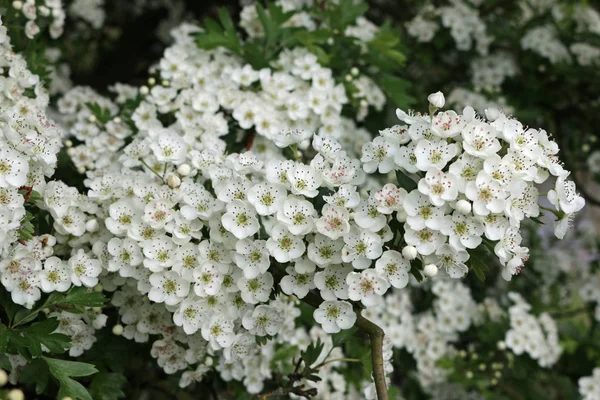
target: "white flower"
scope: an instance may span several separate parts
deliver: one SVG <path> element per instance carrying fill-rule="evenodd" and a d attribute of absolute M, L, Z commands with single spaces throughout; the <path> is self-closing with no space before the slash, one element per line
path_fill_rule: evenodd
<path fill-rule="evenodd" d="M 568 214 L 572 214 L 581 210 L 585 204 L 585 200 L 577 194 L 574 182 L 566 180 L 566 175 L 557 178 L 556 182 L 555 189 L 548 191 L 548 200 L 555 206 L 557 210 L 562 211 Z"/>
<path fill-rule="evenodd" d="M 346 280 L 348 273 L 352 271 L 352 267 L 337 265 L 330 265 L 325 268 L 325 270 L 317 272 L 314 277 L 315 286 L 319 289 L 321 296 L 324 300 L 335 301 L 338 299 L 348 299 L 348 287 Z"/>
<path fill-rule="evenodd" d="M 343 329 L 350 329 L 355 323 L 357 318 L 351 304 L 345 301 L 324 301 L 319 306 L 319 308 L 314 311 L 313 316 L 316 322 L 320 324 L 325 332 L 331 334 L 340 332 Z"/>
<path fill-rule="evenodd" d="M 344 242 L 340 239 L 336 240 L 332 240 L 326 236 L 321 234 L 316 234 L 308 246 L 307 254 L 308 258 L 316 264 L 322 267 L 332 264 L 338 264 L 342 263 L 342 253 L 341 251 L 344 246 Z"/>
<path fill-rule="evenodd" d="M 360 228 L 367 229 L 373 232 L 378 232 L 385 227 L 387 220 L 386 216 L 378 211 L 378 204 L 375 198 L 375 193 L 371 193 L 368 199 L 361 201 L 360 205 L 356 210 L 354 216 L 354 221 Z"/>
<path fill-rule="evenodd" d="M 380 173 L 384 174 L 389 172 L 395 168 L 395 155 L 398 150 L 398 147 L 387 140 L 384 137 L 378 136 L 372 142 L 368 142 L 363 145 L 361 161 L 363 162 L 363 168 L 366 173 L 373 173 L 378 169 Z"/>
<path fill-rule="evenodd" d="M 462 130 L 463 144 L 464 151 L 476 157 L 485 158 L 494 154 L 500 150 L 501 145 L 496 136 L 497 132 L 493 127 L 488 124 L 478 120 L 473 120 Z"/>
<path fill-rule="evenodd" d="M 200 329 L 204 315 L 204 310 L 198 298 L 191 296 L 183 300 L 179 305 L 177 309 L 173 314 L 173 321 L 177 326 L 181 326 L 186 334 L 192 335 Z"/>
<path fill-rule="evenodd" d="M 291 190 L 293 194 L 305 196 L 311 198 L 317 196 L 319 188 L 322 182 L 320 175 L 311 167 L 302 164 L 298 164 L 289 169 L 287 177 L 291 185 Z"/>
<path fill-rule="evenodd" d="M 313 204 L 299 196 L 288 196 L 284 201 L 277 213 L 277 220 L 284 224 L 293 235 L 305 235 L 311 232 L 314 227 L 314 217 L 316 217 L 316 213 Z"/>
<path fill-rule="evenodd" d="M 128 266 L 136 266 L 141 264 L 143 260 L 143 255 L 137 242 L 128 238 L 123 239 L 115 238 L 111 238 L 107 244 L 107 250 L 113 257 L 108 262 L 108 270 L 112 272 L 118 271 L 122 268 Z"/>
<path fill-rule="evenodd" d="M 9 145 L 2 141 L 0 141 L 0 187 L 6 188 L 9 187 L 13 187 L 18 188 L 27 184 L 27 175 L 29 171 L 29 165 L 26 158 L 22 155 L 9 147 Z"/>
<path fill-rule="evenodd" d="M 464 123 L 461 117 L 457 115 L 455 111 L 450 110 L 443 112 L 438 113 L 432 118 L 431 130 L 434 134 L 444 139 L 449 138 L 453 138 L 459 135 L 461 131 L 464 126 Z"/>
<path fill-rule="evenodd" d="M 292 234 L 289 231 L 284 225 L 278 224 L 272 228 L 271 235 L 267 241 L 266 246 L 270 253 L 278 262 L 283 263 L 299 258 L 305 252 L 306 247 L 302 238 Z"/>
<path fill-rule="evenodd" d="M 221 288 L 225 276 L 218 267 L 211 263 L 204 263 L 199 267 L 195 268 L 193 272 L 194 284 L 194 292 L 197 296 L 202 297 L 213 296 L 218 294 Z"/>
<path fill-rule="evenodd" d="M 210 345 L 213 350 L 218 350 L 222 348 L 226 348 L 231 346 L 235 338 L 234 327 L 234 322 L 230 320 L 226 317 L 221 315 L 214 315 L 202 325 L 201 332 L 202 336 Z"/>
<path fill-rule="evenodd" d="M 149 276 L 149 280 L 152 287 L 148 294 L 148 298 L 153 301 L 159 303 L 165 302 L 164 303 L 171 306 L 178 304 L 189 294 L 190 284 L 186 281 L 175 271 L 166 271 L 162 272 L 156 272 Z"/>
<path fill-rule="evenodd" d="M 251 279 L 247 279 L 243 276 L 238 280 L 237 285 L 240 290 L 242 298 L 246 303 L 255 304 L 262 302 L 267 302 L 270 294 L 273 288 L 273 276 L 268 272 Z"/>
<path fill-rule="evenodd" d="M 445 98 L 442 92 L 438 91 L 429 95 L 428 96 L 427 98 L 429 102 L 433 107 L 438 108 L 443 108 L 445 104 Z"/>
<path fill-rule="evenodd" d="M 222 216 L 221 220 L 224 228 L 233 234 L 237 239 L 243 239 L 253 235 L 259 230 L 260 226 L 253 207 L 244 201 L 235 199 L 228 203 L 226 207 L 226 213 Z"/>
<path fill-rule="evenodd" d="M 295 296 L 301 299 L 307 295 L 309 290 L 316 288 L 313 277 L 315 268 L 315 264 L 309 261 L 301 261 L 296 263 L 296 268 L 292 267 L 287 267 L 286 270 L 287 275 L 281 279 L 280 284 L 282 291 L 286 294 Z M 300 264 L 303 265 L 311 265 L 313 270 L 303 270 L 297 266 Z"/>
<path fill-rule="evenodd" d="M 250 279 L 256 278 L 260 274 L 264 274 L 268 269 L 270 265 L 269 257 L 269 253 L 266 248 L 266 242 L 262 240 L 254 240 L 245 239 L 237 241 L 236 245 L 236 251 L 232 253 L 232 258 L 235 263 L 242 271 L 245 278 Z"/>
<path fill-rule="evenodd" d="M 405 224 L 405 231 L 404 238 L 407 244 L 416 247 L 419 254 L 428 255 L 434 253 L 440 245 L 445 242 L 446 238 L 441 232 L 427 228 L 422 229 L 417 231 L 412 229 Z"/>
<path fill-rule="evenodd" d="M 426 176 L 419 181 L 418 188 L 419 192 L 429 196 L 432 203 L 437 206 L 442 206 L 447 201 L 455 200 L 458 194 L 458 190 L 455 176 L 449 173 L 445 173 L 440 170 L 432 167 L 426 174 Z"/>
<path fill-rule="evenodd" d="M 448 144 L 445 140 L 431 141 L 423 139 L 418 142 L 415 148 L 416 166 L 420 171 L 428 171 L 433 168 L 442 169 L 446 166 L 446 164 L 458 154 L 458 145 L 454 143 Z"/>
<path fill-rule="evenodd" d="M 477 176 L 475 182 L 467 182 L 465 189 L 465 194 L 468 199 L 472 201 L 474 215 L 486 216 L 490 213 L 500 213 L 503 211 L 506 204 L 506 195 L 504 190 L 500 184 L 494 180 L 484 171 L 480 171 Z"/>
<path fill-rule="evenodd" d="M 248 330 L 251 334 L 259 336 L 275 336 L 280 330 L 284 320 L 279 311 L 273 307 L 265 305 L 260 305 L 255 308 L 246 312 L 242 319 L 242 324 L 244 328 Z"/>
<path fill-rule="evenodd" d="M 464 250 L 458 250 L 451 246 L 446 244 L 444 244 L 437 249 L 434 256 L 429 256 L 428 260 L 435 260 L 434 264 L 442 268 L 444 268 L 448 275 L 453 278 L 461 278 L 468 273 L 468 268 L 465 263 L 469 258 L 469 254 Z"/>
<path fill-rule="evenodd" d="M 377 209 L 380 213 L 385 214 L 390 214 L 396 211 L 402 210 L 403 203 L 407 195 L 407 191 L 402 188 L 398 188 L 393 184 L 389 183 L 384 185 L 382 189 L 375 192 L 374 199 L 377 204 Z"/>
<path fill-rule="evenodd" d="M 75 286 L 79 286 L 83 285 L 90 288 L 95 286 L 98 282 L 98 277 L 102 270 L 101 261 L 96 259 L 90 258 L 83 249 L 79 249 L 77 253 L 69 259 L 68 263 L 71 269 L 71 280 Z"/>
<path fill-rule="evenodd" d="M 379 274 L 381 276 L 386 278 L 393 287 L 400 289 L 406 286 L 409 280 L 408 273 L 411 267 L 409 261 L 404 258 L 399 252 L 392 250 L 386 250 L 376 262 L 375 269 Z"/>
<path fill-rule="evenodd" d="M 407 224 L 414 230 L 420 230 L 426 227 L 432 229 L 439 229 L 445 213 L 446 206 L 438 207 L 434 206 L 430 201 L 428 196 L 423 194 L 416 190 L 415 190 L 407 195 L 403 203 L 404 209 L 407 215 L 406 220 Z"/>
<path fill-rule="evenodd" d="M 389 284 L 386 279 L 378 275 L 376 271 L 372 269 L 368 269 L 359 273 L 357 272 L 352 272 L 348 274 L 347 279 L 349 299 L 355 301 L 361 301 L 364 306 L 371 307 L 381 303 L 383 300 L 383 295 L 389 287 Z"/>
<path fill-rule="evenodd" d="M 145 206 L 144 210 L 143 221 L 153 228 L 158 229 L 164 228 L 164 226 L 174 218 L 174 211 L 171 204 L 167 201 L 163 199 L 159 199 L 150 202 Z"/>
<path fill-rule="evenodd" d="M 331 239 L 335 240 L 347 234 L 350 230 L 350 226 L 349 222 L 350 216 L 349 211 L 345 208 L 327 204 L 322 208 L 322 216 L 317 220 L 315 224 L 317 231 Z"/>
<path fill-rule="evenodd" d="M 253 186 L 248 192 L 247 199 L 255 208 L 257 213 L 263 216 L 275 214 L 281 207 L 286 198 L 287 191 L 283 185 L 265 182 L 263 182 Z"/>
<path fill-rule="evenodd" d="M 461 250 L 465 248 L 473 249 L 480 245 L 482 241 L 481 235 L 484 233 L 484 227 L 482 222 L 472 217 L 457 213 L 455 213 L 451 216 L 447 215 L 440 227 L 440 231 L 445 235 L 449 236 L 449 242 L 452 247 L 457 250 Z"/>
<path fill-rule="evenodd" d="M 43 270 L 40 274 L 40 278 L 41 288 L 44 293 L 50 293 L 56 291 L 63 292 L 69 289 L 71 285 L 70 272 L 67 264 L 62 260 L 57 257 L 50 257 L 44 261 L 44 266 Z"/>
<path fill-rule="evenodd" d="M 372 261 L 380 257 L 382 253 L 382 247 L 383 243 L 381 238 L 375 233 L 368 230 L 360 229 L 356 227 L 352 227 L 349 234 L 344 237 L 344 242 L 346 243 L 342 250 L 342 260 L 345 262 L 351 262 L 355 269 L 364 269 L 369 267 Z"/>

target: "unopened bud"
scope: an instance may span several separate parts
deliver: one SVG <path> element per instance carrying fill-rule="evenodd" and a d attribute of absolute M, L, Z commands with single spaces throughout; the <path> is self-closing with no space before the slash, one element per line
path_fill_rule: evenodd
<path fill-rule="evenodd" d="M 413 246 L 405 246 L 402 250 L 402 255 L 405 259 L 410 260 L 414 260 L 417 256 L 417 249 Z"/>
<path fill-rule="evenodd" d="M 167 179 L 167 183 L 170 188 L 176 188 L 180 186 L 181 184 L 181 180 L 178 175 L 172 174 L 170 175 L 169 175 Z"/>
<path fill-rule="evenodd" d="M 103 285 L 100 283 L 99 283 L 93 287 L 93 291 L 96 292 L 102 292 L 103 290 Z"/>
<path fill-rule="evenodd" d="M 95 219 L 91 219 L 87 221 L 85 226 L 87 231 L 90 232 L 96 232 L 98 229 L 99 225 L 97 220 Z"/>
<path fill-rule="evenodd" d="M 444 107 L 445 103 L 445 98 L 442 92 L 438 91 L 438 92 L 430 94 L 427 99 L 432 106 L 439 109 L 440 108 Z"/>
<path fill-rule="evenodd" d="M 466 200 L 458 200 L 456 204 L 456 209 L 460 214 L 464 214 L 465 215 L 470 213 L 472 209 L 472 206 L 470 202 Z"/>
<path fill-rule="evenodd" d="M 156 84 L 156 82 L 155 78 L 151 77 L 148 79 L 148 83 L 151 87 L 152 86 Z"/>
<path fill-rule="evenodd" d="M 149 88 L 146 86 L 141 86 L 139 90 L 140 94 L 145 95 L 147 95 L 149 92 Z"/>
<path fill-rule="evenodd" d="M 23 5 L 22 1 L 20 1 L 16 0 L 18 1 L 13 1 L 12 6 L 17 10 L 21 10 Z"/>
<path fill-rule="evenodd" d="M 0 387 L 5 386 L 8 381 L 8 374 L 2 369 L 0 369 Z"/>
<path fill-rule="evenodd" d="M 189 175 L 191 171 L 191 166 L 190 168 L 189 164 L 182 164 L 177 168 L 177 172 L 182 176 L 186 176 Z"/>
<path fill-rule="evenodd" d="M 65 141 L 65 145 L 67 148 L 71 148 L 73 146 L 73 142 L 71 140 L 67 140 Z"/>
<path fill-rule="evenodd" d="M 438 267 L 434 264 L 429 264 L 425 266 L 423 271 L 426 276 L 429 277 L 433 277 L 437 275 L 438 271 Z"/>
<path fill-rule="evenodd" d="M 19 389 L 11 389 L 7 394 L 6 400 L 24 400 L 25 398 L 23 391 Z"/>
<path fill-rule="evenodd" d="M 120 324 L 116 324 L 118 325 L 113 326 L 112 331 L 113 334 L 117 336 L 119 336 L 123 334 L 124 329 L 122 325 Z"/>
<path fill-rule="evenodd" d="M 96 121 L 97 119 L 95 115 L 91 114 L 93 115 L 89 115 L 88 117 L 88 121 L 91 123 L 97 122 Z"/>

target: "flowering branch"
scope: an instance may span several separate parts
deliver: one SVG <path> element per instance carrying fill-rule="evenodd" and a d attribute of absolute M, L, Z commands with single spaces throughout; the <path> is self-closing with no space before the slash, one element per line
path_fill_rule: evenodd
<path fill-rule="evenodd" d="M 355 325 L 361 330 L 369 335 L 372 364 L 373 372 L 372 372 L 378 400 L 388 400 L 388 396 L 387 385 L 385 375 L 383 356 L 383 344 L 384 332 L 382 328 L 362 316 L 360 310 L 355 310 L 357 317 Z M 317 309 L 323 301 L 320 295 L 313 291 L 310 291 L 302 300 L 313 307 Z"/>

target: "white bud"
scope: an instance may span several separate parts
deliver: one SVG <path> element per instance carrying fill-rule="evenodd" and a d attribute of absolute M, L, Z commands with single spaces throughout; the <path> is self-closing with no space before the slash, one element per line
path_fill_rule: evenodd
<path fill-rule="evenodd" d="M 88 120 L 91 124 L 92 123 L 96 122 L 97 119 L 95 115 L 91 114 L 93 115 L 88 116 Z"/>
<path fill-rule="evenodd" d="M 151 77 L 148 80 L 148 84 L 152 86 L 155 85 L 156 81 L 155 78 Z"/>
<path fill-rule="evenodd" d="M 90 232 L 96 232 L 98 229 L 99 225 L 97 220 L 95 219 L 91 219 L 87 221 L 85 226 L 87 231 Z"/>
<path fill-rule="evenodd" d="M 497 344 L 497 348 L 500 350 L 504 350 L 506 349 L 506 345 L 504 341 L 499 341 Z"/>
<path fill-rule="evenodd" d="M 501 113 L 500 112 L 498 109 L 494 108 L 487 108 L 489 109 L 485 109 L 485 114 L 488 120 L 492 122 L 499 118 Z"/>
<path fill-rule="evenodd" d="M 349 74 L 348 73 L 345 77 L 345 80 L 348 82 L 352 81 L 353 77 Z"/>
<path fill-rule="evenodd" d="M 147 95 L 149 92 L 149 88 L 146 86 L 141 86 L 139 90 L 140 94 L 145 95 Z"/>
<path fill-rule="evenodd" d="M 73 146 L 73 142 L 71 140 L 67 140 L 65 141 L 65 145 L 67 148 L 71 148 Z"/>
<path fill-rule="evenodd" d="M 76 151 L 73 147 L 69 147 L 67 150 L 67 154 L 71 157 L 75 156 L 76 152 Z"/>
<path fill-rule="evenodd" d="M 63 400 L 73 400 L 72 397 L 68 396 L 66 396 L 61 399 Z"/>
<path fill-rule="evenodd" d="M 41 15 L 46 17 L 50 15 L 50 9 L 48 7 L 41 5 L 43 6 L 39 6 L 38 9 L 39 10 Z"/>
<path fill-rule="evenodd" d="M 113 334 L 117 336 L 123 335 L 122 334 L 124 329 L 122 325 L 120 324 L 116 324 L 118 325 L 113 326 L 112 331 Z"/>
<path fill-rule="evenodd" d="M 464 214 L 465 215 L 470 213 L 472 209 L 472 204 L 468 201 L 463 199 L 456 202 L 456 208 L 455 208 L 460 214 Z"/>
<path fill-rule="evenodd" d="M 413 246 L 405 246 L 402 250 L 402 255 L 405 259 L 410 260 L 414 260 L 417 256 L 417 249 Z"/>
<path fill-rule="evenodd" d="M 93 312 L 100 313 L 102 310 L 102 308 L 100 307 L 93 307 L 92 310 Z"/>
<path fill-rule="evenodd" d="M 170 87 L 170 82 L 168 80 L 164 80 L 161 82 L 162 86 L 168 87 L 169 85 Z"/>
<path fill-rule="evenodd" d="M 429 264 L 425 266 L 423 271 L 426 276 L 429 277 L 433 277 L 437 275 L 438 271 L 438 269 L 436 265 L 434 264 Z"/>
<path fill-rule="evenodd" d="M 78 173 L 83 174 L 86 172 L 86 168 L 82 166 L 77 168 Z"/>
<path fill-rule="evenodd" d="M 119 124 L 122 122 L 121 118 L 117 116 L 117 118 L 116 116 L 113 120 L 114 123 Z"/>
<path fill-rule="evenodd" d="M 591 148 L 590 149 L 590 145 L 586 143 L 582 145 L 582 151 L 585 152 L 589 152 Z"/>
<path fill-rule="evenodd" d="M 444 107 L 445 103 L 445 98 L 442 92 L 438 91 L 438 92 L 430 94 L 427 99 L 431 105 L 437 108 L 441 108 Z"/>
<path fill-rule="evenodd" d="M 0 387 L 5 386 L 8 381 L 8 374 L 2 369 L 0 369 Z"/>
<path fill-rule="evenodd" d="M 99 283 L 93 287 L 93 291 L 96 292 L 102 292 L 103 290 L 103 285 L 100 283 Z"/>
<path fill-rule="evenodd" d="M 214 361 L 213 360 L 211 357 L 207 357 L 205 360 L 204 364 L 209 367 L 212 366 Z"/>
<path fill-rule="evenodd" d="M 359 75 L 359 69 L 355 67 L 353 67 L 350 72 L 351 72 L 352 75 L 357 76 Z"/>
<path fill-rule="evenodd" d="M 24 400 L 25 398 L 23 391 L 19 389 L 13 389 L 8 392 L 6 398 L 8 400 Z"/>
<path fill-rule="evenodd" d="M 182 164 L 177 168 L 177 172 L 182 176 L 185 176 L 189 175 L 191 171 L 191 167 L 187 164 Z"/>
<path fill-rule="evenodd" d="M 167 179 L 167 183 L 170 188 L 176 188 L 180 186 L 181 184 L 181 180 L 178 175 L 172 174 L 170 175 L 169 175 Z"/>
<path fill-rule="evenodd" d="M 95 163 L 91 162 L 87 164 L 86 163 L 86 168 L 90 170 L 95 169 Z"/>
<path fill-rule="evenodd" d="M 22 2 L 17 0 L 18 1 L 13 1 L 12 6 L 17 10 L 23 9 L 22 8 L 23 4 Z"/>

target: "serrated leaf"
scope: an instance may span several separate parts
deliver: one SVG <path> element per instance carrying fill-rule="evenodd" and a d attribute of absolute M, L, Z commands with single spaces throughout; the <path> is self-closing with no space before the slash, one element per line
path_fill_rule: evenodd
<path fill-rule="evenodd" d="M 74 287 L 68 292 L 64 298 L 57 303 L 61 307 L 102 307 L 108 300 L 102 293 L 90 291 L 84 287 Z M 69 312 L 68 308 L 64 310 Z"/>
<path fill-rule="evenodd" d="M 423 282 L 424 278 L 421 272 L 423 268 L 422 261 L 418 259 L 416 259 L 411 262 L 411 267 L 410 271 L 412 275 L 416 278 L 418 282 Z"/>
<path fill-rule="evenodd" d="M 23 368 L 19 373 L 19 382 L 23 383 L 26 385 L 35 386 L 36 393 L 39 394 L 43 393 L 47 386 L 49 378 L 49 371 L 47 363 L 41 358 L 37 358 L 32 361 Z"/>
<path fill-rule="evenodd" d="M 469 261 L 470 265 L 478 279 L 483 282 L 484 281 L 485 281 L 486 276 L 485 274 L 488 270 L 488 268 L 480 259 L 472 257 Z"/>
<path fill-rule="evenodd" d="M 74 399 L 93 400 L 91 396 L 84 386 L 71 378 L 74 377 L 82 377 L 91 375 L 98 372 L 96 368 L 91 364 L 43 357 L 48 365 L 50 372 L 59 383 L 60 387 L 58 395 L 58 398 L 63 398 L 68 396 Z"/>
<path fill-rule="evenodd" d="M 307 376 L 306 375 L 306 379 L 314 382 L 318 382 L 322 380 L 322 378 L 315 374 L 311 374 Z"/>
<path fill-rule="evenodd" d="M 127 383 L 127 379 L 124 375 L 117 373 L 101 372 L 93 377 L 90 387 L 90 392 L 94 400 L 117 400 L 125 397 L 125 394 L 121 388 Z"/>

